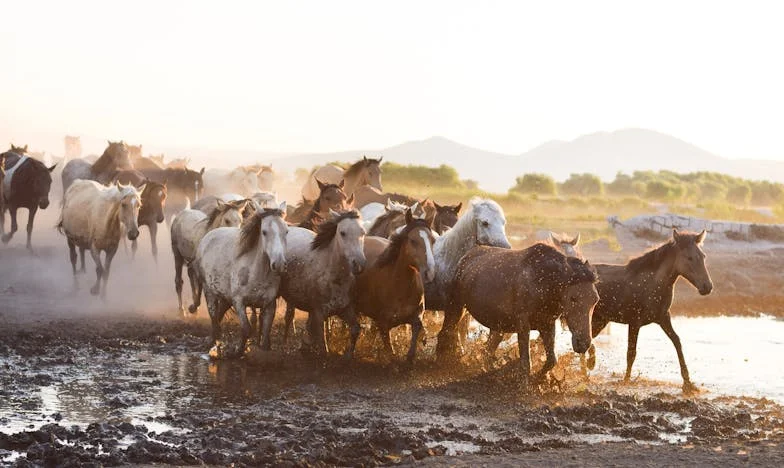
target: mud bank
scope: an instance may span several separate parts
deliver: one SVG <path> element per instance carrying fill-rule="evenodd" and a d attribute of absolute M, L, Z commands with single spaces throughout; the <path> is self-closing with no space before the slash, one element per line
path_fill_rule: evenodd
<path fill-rule="evenodd" d="M 204 357 L 209 331 L 207 320 L 132 318 L 92 316 L 88 319 L 40 320 L 36 322 L 8 320 L 0 335 L 0 456 L 5 465 L 101 463 L 107 465 L 128 463 L 282 465 L 346 465 L 407 464 L 425 460 L 447 464 L 578 463 L 582 456 L 587 463 L 600 464 L 615 452 L 618 462 L 628 462 L 620 454 L 644 453 L 665 464 L 680 463 L 681 455 L 728 458 L 781 456 L 784 437 L 784 418 L 781 407 L 765 399 L 683 397 L 676 385 L 637 383 L 627 387 L 600 381 L 583 382 L 572 376 L 532 394 L 523 394 L 517 385 L 516 367 L 505 366 L 488 372 L 472 364 L 451 370 L 439 369 L 427 355 L 411 369 L 398 364 L 381 365 L 365 359 L 350 364 L 337 357 L 321 364 L 300 354 L 295 345 L 273 353 L 258 367 L 243 361 L 211 362 Z M 280 330 L 276 328 L 275 343 L 280 343 Z"/>

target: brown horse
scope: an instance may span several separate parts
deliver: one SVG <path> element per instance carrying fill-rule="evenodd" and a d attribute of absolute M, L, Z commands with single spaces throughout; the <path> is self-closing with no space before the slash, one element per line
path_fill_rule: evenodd
<path fill-rule="evenodd" d="M 330 210 L 340 211 L 349 209 L 353 202 L 353 195 L 348 199 L 343 189 L 345 182 L 341 181 L 337 184 L 324 183 L 317 181 L 320 192 L 318 197 L 303 221 L 296 225 L 315 232 L 316 228 L 323 220 L 328 218 Z"/>
<path fill-rule="evenodd" d="M 3 174 L 0 178 L 0 234 L 3 244 L 9 243 L 18 228 L 17 219 L 17 209 L 22 208 L 28 208 L 27 237 L 27 249 L 32 250 L 31 239 L 34 219 L 38 209 L 46 209 L 49 205 L 49 194 L 52 180 L 51 173 L 57 165 L 47 167 L 40 161 L 26 156 L 27 146 L 19 147 L 11 145 L 12 150 L 0 155 L 0 164 Z M 9 233 L 5 233 L 4 215 L 7 209 L 11 218 L 11 229 Z"/>
<path fill-rule="evenodd" d="M 441 236 L 447 229 L 452 228 L 456 223 L 459 217 L 459 213 L 462 207 L 462 203 L 458 203 L 457 205 L 440 205 L 437 203 L 433 202 L 436 212 L 432 224 L 432 230 Z"/>
<path fill-rule="evenodd" d="M 129 147 L 124 141 L 114 142 L 109 141 L 107 147 L 102 155 L 91 165 L 86 159 L 75 159 L 68 161 L 63 170 L 61 175 L 64 194 L 73 182 L 78 179 L 93 180 L 105 185 L 110 182 L 118 171 L 126 169 L 134 169 L 129 154 Z"/>
<path fill-rule="evenodd" d="M 572 346 L 576 353 L 584 353 L 591 344 L 591 314 L 599 299 L 595 284 L 597 280 L 596 272 L 588 263 L 576 258 L 568 258 L 550 245 L 537 244 L 524 250 L 516 250 L 483 246 L 474 247 L 460 260 L 452 289 L 452 294 L 445 312 L 444 326 L 439 334 L 437 350 L 439 358 L 447 357 L 456 350 L 456 326 L 465 307 L 477 321 L 490 329 L 505 332 L 517 332 L 524 384 L 528 384 L 530 371 L 529 336 L 531 330 L 538 330 L 545 346 L 547 358 L 543 367 L 533 378 L 533 383 L 539 382 L 556 363 L 554 347 L 555 323 L 559 316 L 565 316 L 572 334 Z"/>
<path fill-rule="evenodd" d="M 313 200 L 318 196 L 318 187 L 315 181 L 320 181 L 334 184 L 338 184 L 342 180 L 345 185 L 344 190 L 347 195 L 351 195 L 359 186 L 368 185 L 382 191 L 381 178 L 381 163 L 384 158 L 374 159 L 364 158 L 359 160 L 344 170 L 334 165 L 329 165 L 318 168 L 311 173 L 308 180 L 302 189 L 302 195 L 304 199 Z"/>
<path fill-rule="evenodd" d="M 155 260 L 157 263 L 157 232 L 158 224 L 164 222 L 165 218 L 164 212 L 166 203 L 167 193 L 166 181 L 161 183 L 145 180 L 142 184 L 144 188 L 141 193 L 141 206 L 137 218 L 139 227 L 143 226 L 147 226 L 150 232 L 152 253 Z M 135 255 L 138 246 L 136 239 L 132 241 L 132 254 Z"/>
<path fill-rule="evenodd" d="M 307 200 L 303 198 L 296 206 L 292 205 L 287 205 L 287 214 L 286 219 L 288 223 L 294 224 L 298 224 L 305 220 L 308 215 L 313 207 L 314 202 Z"/>
<path fill-rule="evenodd" d="M 406 225 L 399 234 L 394 235 L 386 248 L 374 263 L 366 248 L 365 253 L 370 266 L 357 277 L 355 296 L 357 314 L 372 317 L 380 331 L 384 346 L 389 356 L 393 355 L 390 339 L 391 328 L 407 323 L 411 325 L 411 340 L 407 357 L 408 362 L 412 362 L 415 356 L 417 339 L 422 329 L 421 315 L 424 310 L 424 292 L 423 279 L 431 281 L 435 273 L 435 263 L 432 252 L 433 236 L 426 220 L 413 218 L 410 208 L 405 214 Z M 372 243 L 366 238 L 366 246 Z"/>
<path fill-rule="evenodd" d="M 373 186 L 365 184 L 357 187 L 352 192 L 355 196 L 357 209 L 361 209 L 368 204 L 374 202 L 386 205 L 389 200 L 410 206 L 418 200 L 412 197 L 403 194 L 395 193 L 389 193 L 383 192 L 379 189 Z"/>
<path fill-rule="evenodd" d="M 610 322 L 629 324 L 626 373 L 624 380 L 629 381 L 636 354 L 636 346 L 640 327 L 656 322 L 672 342 L 677 352 L 685 392 L 693 391 L 695 387 L 690 380 L 679 337 L 673 328 L 669 311 L 674 295 L 674 284 L 681 275 L 703 295 L 711 294 L 713 285 L 705 263 L 706 256 L 701 247 L 706 235 L 705 231 L 698 233 L 681 233 L 674 229 L 672 239 L 657 248 L 629 261 L 626 265 L 598 264 L 597 269 L 600 279 L 598 290 L 601 297 L 593 316 L 593 333 L 595 337 Z M 592 345 L 589 351 L 588 367 L 593 368 L 595 361 L 595 349 Z"/>

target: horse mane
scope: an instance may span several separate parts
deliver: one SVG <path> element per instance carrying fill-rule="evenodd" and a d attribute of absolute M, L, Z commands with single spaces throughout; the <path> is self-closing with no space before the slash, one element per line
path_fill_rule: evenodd
<path fill-rule="evenodd" d="M 352 176 L 357 174 L 358 172 L 374 163 L 376 164 L 380 164 L 380 159 L 368 159 L 364 157 L 357 161 L 350 166 L 346 169 L 344 171 L 343 177 Z"/>
<path fill-rule="evenodd" d="M 585 282 L 595 283 L 599 280 L 597 271 L 593 265 L 586 261 L 576 257 L 566 257 L 567 264 L 572 268 L 572 275 L 570 280 L 567 284 L 572 285 Z"/>
<path fill-rule="evenodd" d="M 311 250 L 315 250 L 324 248 L 329 245 L 334 238 L 336 234 L 339 223 L 346 219 L 359 219 L 360 215 L 356 210 L 352 210 L 348 211 L 344 211 L 337 216 L 326 220 L 317 226 L 316 236 L 311 243 Z"/>
<path fill-rule="evenodd" d="M 394 263 L 397 259 L 409 233 L 414 229 L 423 228 L 430 230 L 429 226 L 425 220 L 414 218 L 410 223 L 406 224 L 404 228 L 398 233 L 393 235 L 390 240 L 391 241 L 385 250 L 381 253 L 376 262 L 376 266 L 380 267 L 384 267 Z"/>
<path fill-rule="evenodd" d="M 243 200 L 238 201 L 232 201 L 224 202 L 215 207 L 210 213 L 206 221 L 208 228 L 215 228 L 214 224 L 218 219 L 220 217 L 227 212 L 233 209 L 239 211 L 244 206 L 241 206 L 247 203 Z"/>
<path fill-rule="evenodd" d="M 106 232 L 113 232 L 113 224 L 115 221 L 119 224 L 120 223 L 119 216 L 120 205 L 123 198 L 129 195 L 134 194 L 138 202 L 141 204 L 140 195 L 136 189 L 131 186 L 127 187 L 121 187 L 117 185 L 110 186 L 110 190 L 116 190 L 117 194 L 113 194 L 113 202 L 108 214 L 106 228 Z"/>
<path fill-rule="evenodd" d="M 244 221 L 240 229 L 240 235 L 237 248 L 237 253 L 236 257 L 238 258 L 256 248 L 259 240 L 261 224 L 264 218 L 271 216 L 278 216 L 282 218 L 284 214 L 282 210 L 275 208 L 276 209 L 264 208 L 266 209 L 256 211 L 248 220 Z"/>
<path fill-rule="evenodd" d="M 100 157 L 91 166 L 93 174 L 101 174 L 113 168 L 113 165 L 116 165 L 117 161 L 115 160 L 116 156 L 114 153 L 116 147 L 124 144 L 122 141 L 120 142 L 111 142 Z"/>
<path fill-rule="evenodd" d="M 676 245 L 674 240 L 669 240 L 661 245 L 637 257 L 630 260 L 626 265 L 629 270 L 634 273 L 638 273 L 642 271 L 656 269 L 664 260 L 667 256 L 671 254 Z"/>
<path fill-rule="evenodd" d="M 567 257 L 555 247 L 543 242 L 539 242 L 525 250 L 522 262 L 530 262 L 540 275 L 538 281 L 547 285 L 556 285 L 567 286 L 587 282 L 595 283 L 598 279 L 597 270 L 586 261 L 573 257 Z"/>
<path fill-rule="evenodd" d="M 405 212 L 393 210 L 394 211 L 387 211 L 381 215 L 376 218 L 371 226 L 368 230 L 368 232 L 372 232 L 378 227 L 392 218 L 400 216 L 405 216 Z"/>

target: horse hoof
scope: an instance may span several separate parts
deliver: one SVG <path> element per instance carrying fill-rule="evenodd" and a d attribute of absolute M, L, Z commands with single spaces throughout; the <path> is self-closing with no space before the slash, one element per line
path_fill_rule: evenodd
<path fill-rule="evenodd" d="M 587 358 L 586 362 L 586 366 L 588 370 L 594 370 L 596 363 L 596 359 L 595 355 L 592 355 Z"/>
<path fill-rule="evenodd" d="M 99 288 L 93 287 L 90 290 L 91 295 L 96 296 L 99 294 Z"/>
<path fill-rule="evenodd" d="M 190 306 L 189 304 L 188 311 L 189 313 L 194 314 L 198 311 L 198 306 L 194 305 L 196 304 L 191 304 Z"/>
<path fill-rule="evenodd" d="M 688 395 L 698 393 L 699 391 L 698 387 L 689 381 L 683 383 L 682 389 L 683 393 Z"/>
<path fill-rule="evenodd" d="M 3 234 L 2 239 L 3 244 L 7 244 L 10 241 L 11 237 Z"/>

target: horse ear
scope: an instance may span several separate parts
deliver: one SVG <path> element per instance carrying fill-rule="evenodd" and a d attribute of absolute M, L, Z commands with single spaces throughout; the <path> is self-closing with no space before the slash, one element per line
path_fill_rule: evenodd
<path fill-rule="evenodd" d="M 456 214 L 459 213 L 462 207 L 462 201 L 455 206 L 455 210 L 454 210 Z"/>
<path fill-rule="evenodd" d="M 383 156 L 381 156 L 378 161 L 379 166 L 380 165 L 383 159 Z"/>
<path fill-rule="evenodd" d="M 320 191 L 322 191 L 325 189 L 326 185 L 320 181 L 321 180 L 315 179 L 319 188 Z"/>
<path fill-rule="evenodd" d="M 678 239 L 680 235 L 677 229 L 678 228 L 673 227 L 672 234 L 674 240 L 676 240 Z"/>
<path fill-rule="evenodd" d="M 443 207 L 436 202 L 434 200 L 434 205 L 439 212 Z"/>
<path fill-rule="evenodd" d="M 224 208 L 226 204 L 223 200 L 219 199 L 216 199 L 217 208 L 222 209 Z"/>
<path fill-rule="evenodd" d="M 577 246 L 580 240 L 581 236 L 580 232 L 579 234 L 578 232 L 575 237 L 569 242 L 572 246 Z"/>
<path fill-rule="evenodd" d="M 706 237 L 707 233 L 705 229 L 704 229 L 696 236 L 695 240 L 697 245 L 698 244 L 699 245 L 703 243 Z"/>
<path fill-rule="evenodd" d="M 345 179 L 342 179 L 338 185 L 338 187 L 342 190 L 344 188 L 345 184 Z"/>
<path fill-rule="evenodd" d="M 353 209 L 355 200 L 353 192 L 346 201 L 346 204 L 349 209 Z"/>
<path fill-rule="evenodd" d="M 47 169 L 50 173 L 53 172 L 57 165 L 57 163 L 55 163 L 55 164 L 51 166 L 51 167 Z"/>
<path fill-rule="evenodd" d="M 413 219 L 412 208 L 408 208 L 405 212 L 405 220 L 407 225 L 413 222 Z"/>
<path fill-rule="evenodd" d="M 147 181 L 146 181 L 140 185 L 137 189 L 138 192 L 141 193 L 142 193 L 147 185 Z"/>
<path fill-rule="evenodd" d="M 201 174 L 199 175 L 203 175 L 205 171 L 205 167 L 202 167 L 199 173 Z"/>
<path fill-rule="evenodd" d="M 363 155 L 363 160 L 366 164 L 367 163 L 367 159 L 366 155 Z"/>
<path fill-rule="evenodd" d="M 387 201 L 385 207 L 385 211 L 390 212 L 388 211 L 392 211 L 392 202 L 391 198 L 387 198 Z"/>
<path fill-rule="evenodd" d="M 26 143 L 23 148 L 26 153 L 28 149 L 28 145 Z"/>

